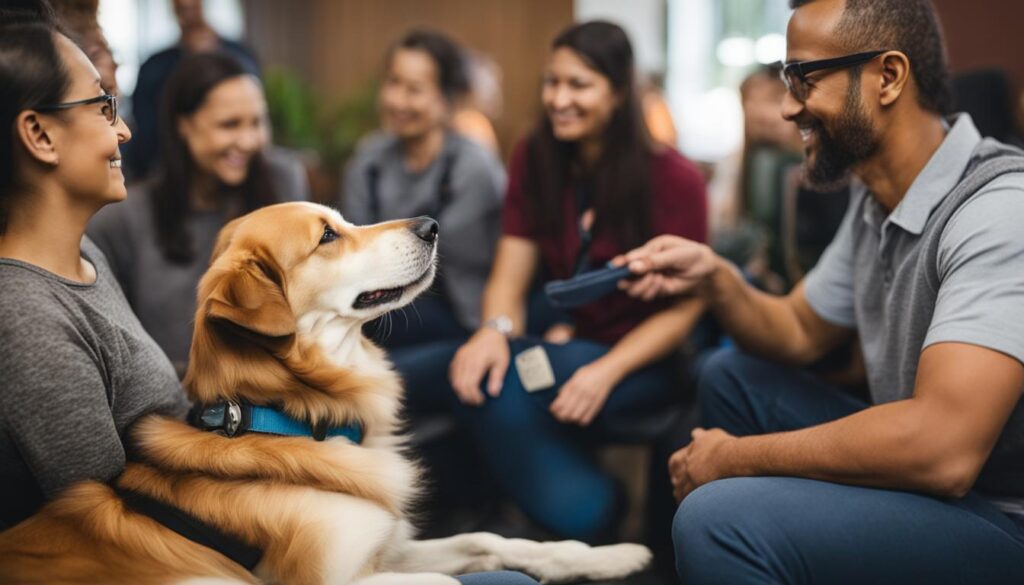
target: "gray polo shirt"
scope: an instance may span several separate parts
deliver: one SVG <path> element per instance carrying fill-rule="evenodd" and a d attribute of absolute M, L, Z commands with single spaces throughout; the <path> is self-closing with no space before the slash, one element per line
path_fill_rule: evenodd
<path fill-rule="evenodd" d="M 1024 362 L 1024 236 L 1024 172 L 1024 159 L 994 142 L 983 141 L 968 114 L 955 117 L 945 139 L 894 211 L 888 215 L 862 184 L 853 187 L 849 209 L 835 238 L 806 279 L 806 296 L 812 309 L 826 321 L 859 331 L 872 398 L 875 404 L 910 398 L 922 349 L 939 342 L 961 342 L 993 349 Z M 977 483 L 977 489 L 995 495 L 1024 498 L 1024 409 L 1019 402 Z M 991 156 L 1003 170 L 995 173 L 991 164 L 981 173 L 973 162 Z"/>

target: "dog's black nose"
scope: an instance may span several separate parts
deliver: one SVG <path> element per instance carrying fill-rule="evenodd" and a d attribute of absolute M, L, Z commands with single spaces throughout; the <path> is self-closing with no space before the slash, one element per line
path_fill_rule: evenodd
<path fill-rule="evenodd" d="M 409 229 L 413 231 L 420 239 L 429 243 L 436 241 L 438 234 L 438 224 L 434 219 L 424 216 L 411 220 Z"/>

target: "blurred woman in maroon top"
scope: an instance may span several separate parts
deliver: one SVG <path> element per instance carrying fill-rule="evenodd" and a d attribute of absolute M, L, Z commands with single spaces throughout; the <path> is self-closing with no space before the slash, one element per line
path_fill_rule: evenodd
<path fill-rule="evenodd" d="M 653 145 L 644 126 L 634 81 L 633 56 L 628 38 L 620 27 L 603 21 L 574 25 L 556 37 L 545 72 L 541 98 L 544 111 L 536 130 L 517 147 L 513 155 L 498 252 L 484 294 L 481 327 L 457 353 L 450 367 L 451 386 L 465 407 L 459 410 L 500 484 L 530 517 L 559 536 L 598 542 L 613 537 L 622 511 L 620 489 L 592 462 L 586 447 L 607 438 L 608 423 L 649 414 L 665 408 L 677 394 L 667 357 L 688 334 L 704 310 L 698 299 L 689 298 L 647 303 L 618 292 L 571 312 L 573 325 L 550 331 L 543 341 L 523 338 L 527 293 L 538 269 L 549 279 L 563 279 L 599 267 L 657 234 L 671 233 L 702 242 L 707 238 L 707 207 L 704 183 L 696 167 L 671 148 Z M 538 344 L 544 348 L 556 379 L 554 386 L 528 394 L 515 367 L 509 367 L 513 355 Z"/>

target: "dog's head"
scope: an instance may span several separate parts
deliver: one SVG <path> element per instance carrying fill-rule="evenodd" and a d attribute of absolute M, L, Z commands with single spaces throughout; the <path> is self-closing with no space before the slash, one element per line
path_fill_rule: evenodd
<path fill-rule="evenodd" d="M 285 203 L 260 209 L 229 223 L 219 235 L 209 270 L 199 286 L 199 305 L 206 304 L 205 316 L 228 321 L 255 334 L 278 337 L 296 333 L 297 320 L 307 313 L 325 311 L 360 324 L 406 304 L 431 284 L 435 271 L 437 223 L 429 218 L 402 220 L 361 227 L 348 223 L 333 209 L 310 203 Z"/>
<path fill-rule="evenodd" d="M 222 229 L 214 250 L 210 268 L 200 282 L 190 366 L 185 383 L 193 398 L 205 402 L 223 398 L 242 398 L 258 402 L 281 401 L 293 390 L 313 390 L 336 394 L 338 384 L 353 385 L 355 378 L 348 374 L 340 383 L 331 380 L 345 364 L 330 363 L 313 341 L 301 335 L 322 321 L 344 321 L 344 330 L 357 332 L 363 323 L 406 304 L 431 285 L 436 270 L 437 223 L 429 218 L 401 220 L 360 227 L 346 222 L 336 210 L 310 203 L 286 203 L 263 208 L 233 221 Z M 297 389 L 291 381 L 302 383 Z"/>

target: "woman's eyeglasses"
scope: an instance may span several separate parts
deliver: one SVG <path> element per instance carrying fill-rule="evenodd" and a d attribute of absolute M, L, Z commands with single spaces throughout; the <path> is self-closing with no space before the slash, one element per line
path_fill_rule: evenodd
<path fill-rule="evenodd" d="M 94 104 L 104 102 L 102 112 L 104 116 L 112 126 L 116 124 L 118 119 L 117 102 L 117 97 L 109 94 L 105 94 L 93 98 L 57 104 L 42 105 L 31 108 L 39 112 L 58 111 L 65 110 L 79 106 Z"/>
<path fill-rule="evenodd" d="M 811 73 L 821 70 L 847 68 L 867 62 L 889 51 L 887 50 L 858 53 L 834 58 L 820 60 L 792 62 L 784 65 L 780 73 L 780 77 L 793 97 L 802 103 L 808 98 L 811 87 L 807 77 Z"/>

